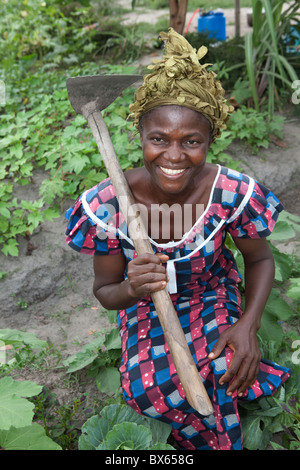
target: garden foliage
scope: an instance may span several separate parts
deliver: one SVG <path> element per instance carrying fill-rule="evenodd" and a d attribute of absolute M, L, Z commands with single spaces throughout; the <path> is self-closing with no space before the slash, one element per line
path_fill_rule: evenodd
<path fill-rule="evenodd" d="M 175 450 L 172 446 L 167 443 L 167 440 L 171 431 L 171 427 L 164 423 L 138 414 L 132 409 L 126 405 L 113 404 L 106 407 L 102 410 L 100 416 L 94 416 L 88 419 L 82 428 L 82 434 L 79 439 L 79 450 Z"/>
<path fill-rule="evenodd" d="M 6 329 L 0 331 L 0 378 L 0 410 L 0 449 L 9 450 L 60 450 L 60 446 L 47 436 L 44 427 L 40 424 L 33 422 L 35 411 L 35 405 L 29 399 L 41 393 L 43 387 L 33 382 L 27 381 L 16 381 L 10 376 L 2 373 L 7 372 L 16 366 L 21 361 L 22 349 L 26 349 L 27 352 L 46 347 L 47 343 L 38 339 L 34 334 Z M 5 347 L 14 348 L 14 353 L 10 360 L 6 360 Z"/>

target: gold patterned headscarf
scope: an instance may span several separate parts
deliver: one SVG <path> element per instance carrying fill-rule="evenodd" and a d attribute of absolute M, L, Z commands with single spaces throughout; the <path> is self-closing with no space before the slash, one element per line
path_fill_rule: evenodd
<path fill-rule="evenodd" d="M 129 109 L 135 125 L 138 126 L 141 117 L 150 110 L 165 105 L 180 105 L 197 111 L 207 118 L 211 125 L 212 135 L 212 141 L 221 135 L 221 130 L 226 128 L 226 123 L 229 118 L 229 113 L 233 112 L 234 108 L 226 103 L 224 96 L 224 91 L 219 80 L 216 79 L 216 74 L 212 71 L 207 71 L 208 64 L 201 65 L 199 61 L 207 54 L 207 49 L 204 45 L 197 51 L 191 46 L 185 38 L 170 28 L 168 33 L 160 32 L 160 38 L 165 41 L 165 56 L 161 59 L 153 60 L 153 64 L 147 67 L 154 72 L 145 76 L 143 85 L 135 92 L 135 102 L 131 104 Z"/>

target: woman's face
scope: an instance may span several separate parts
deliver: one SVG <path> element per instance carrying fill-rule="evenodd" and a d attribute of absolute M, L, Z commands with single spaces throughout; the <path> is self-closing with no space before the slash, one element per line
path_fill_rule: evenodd
<path fill-rule="evenodd" d="M 158 107 L 145 115 L 142 120 L 141 133 L 141 139 L 143 154 L 144 164 L 151 177 L 151 183 L 155 189 L 162 191 L 166 195 L 182 195 L 190 193 L 195 187 L 200 180 L 201 172 L 205 165 L 207 152 L 211 143 L 210 134 L 210 124 L 201 114 L 188 108 L 174 105 Z"/>

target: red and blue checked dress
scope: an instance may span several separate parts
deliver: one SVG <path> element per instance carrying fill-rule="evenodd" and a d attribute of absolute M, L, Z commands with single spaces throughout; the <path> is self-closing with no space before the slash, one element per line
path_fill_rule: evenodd
<path fill-rule="evenodd" d="M 207 358 L 221 332 L 237 321 L 242 314 L 240 293 L 238 287 L 241 280 L 234 257 L 224 243 L 227 232 L 234 237 L 257 238 L 268 236 L 272 231 L 278 216 L 283 207 L 273 193 L 250 177 L 219 165 L 206 209 L 189 232 L 178 242 L 159 244 L 150 239 L 155 252 L 165 253 L 170 257 L 167 264 L 170 280 L 168 288 L 191 352 L 214 408 L 214 413 L 209 416 L 202 416 L 189 405 L 178 377 L 153 304 L 150 297 L 141 298 L 136 305 L 118 312 L 118 322 L 122 345 L 122 358 L 120 367 L 123 395 L 128 405 L 139 413 L 164 421 L 172 426 L 172 433 L 180 448 L 189 450 L 206 449 L 238 450 L 243 448 L 241 425 L 237 405 L 237 391 L 227 397 L 226 392 L 228 384 L 220 385 L 219 380 L 226 370 L 232 358 L 232 351 L 226 347 L 220 356 L 212 361 Z M 123 253 L 128 263 L 136 254 L 123 217 L 119 210 L 115 192 L 108 178 L 82 195 L 68 212 L 67 243 L 76 251 L 97 256 Z M 241 400 L 252 400 L 258 397 L 272 395 L 289 377 L 291 371 L 272 362 L 262 360 L 259 374 L 254 385 L 245 392 Z"/>

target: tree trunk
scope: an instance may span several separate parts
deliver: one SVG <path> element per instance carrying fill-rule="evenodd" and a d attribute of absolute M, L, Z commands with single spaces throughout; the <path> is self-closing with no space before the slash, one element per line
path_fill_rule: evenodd
<path fill-rule="evenodd" d="M 177 33 L 182 34 L 184 29 L 186 17 L 187 10 L 188 0 L 169 0 L 170 20 L 170 25 Z"/>

